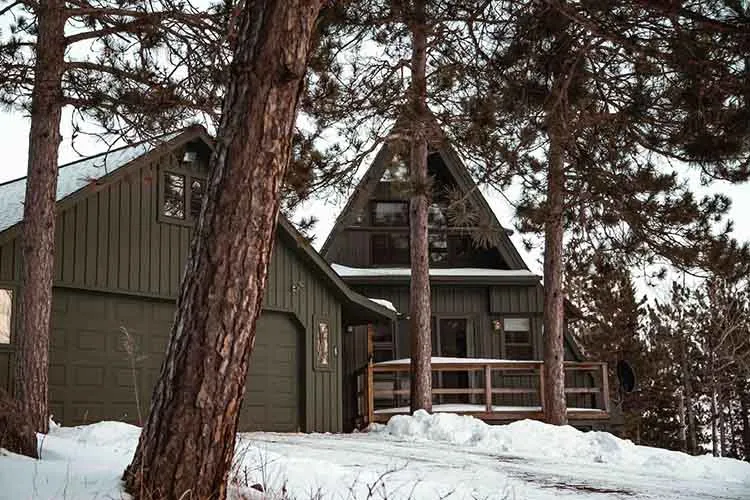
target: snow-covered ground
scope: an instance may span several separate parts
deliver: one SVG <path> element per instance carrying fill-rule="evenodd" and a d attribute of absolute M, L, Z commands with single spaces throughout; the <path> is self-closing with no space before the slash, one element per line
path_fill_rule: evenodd
<path fill-rule="evenodd" d="M 686 499 L 750 499 L 750 464 L 733 460 L 697 457 L 637 445 L 600 432 L 581 433 L 569 427 L 559 428 L 528 420 L 504 426 L 488 426 L 473 418 L 453 415 L 417 413 L 414 417 L 395 416 L 387 426 L 376 426 L 371 432 L 347 435 L 251 433 L 242 435 L 238 442 L 232 492 L 235 498 L 265 498 L 248 486 L 257 483 L 267 485 L 268 495 L 284 492 L 293 499 L 462 499 Z M 75 428 L 54 428 L 42 443 L 43 459 L 38 461 L 0 451 L 0 499 L 124 499 L 118 480 L 137 443 L 139 428 L 122 423 L 104 422 Z"/>

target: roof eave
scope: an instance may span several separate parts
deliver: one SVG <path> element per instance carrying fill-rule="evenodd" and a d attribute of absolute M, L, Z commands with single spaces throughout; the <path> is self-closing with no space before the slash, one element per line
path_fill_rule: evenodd
<path fill-rule="evenodd" d="M 430 276 L 430 283 L 438 285 L 485 285 L 487 286 L 498 285 L 532 286 L 540 283 L 540 277 L 535 275 L 528 276 Z M 406 275 L 394 275 L 390 276 L 343 276 L 341 280 L 350 285 L 368 285 L 391 284 L 407 284 L 411 282 L 411 277 Z"/>
<path fill-rule="evenodd" d="M 351 324 L 363 324 L 367 322 L 372 322 L 386 320 L 394 321 L 398 318 L 395 312 L 367 298 L 352 290 L 347 284 L 310 245 L 284 216 L 279 214 L 278 227 L 281 234 L 285 236 L 301 254 L 305 258 L 319 270 L 341 297 L 345 299 L 344 310 Z M 362 318 L 360 322 L 351 315 Z"/>

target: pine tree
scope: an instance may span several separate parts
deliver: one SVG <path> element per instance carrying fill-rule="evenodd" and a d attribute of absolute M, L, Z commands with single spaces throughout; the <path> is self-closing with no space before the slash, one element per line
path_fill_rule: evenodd
<path fill-rule="evenodd" d="M 39 433 L 48 429 L 47 379 L 55 222 L 55 200 L 62 107 L 73 106 L 75 117 L 93 120 L 105 130 L 130 138 L 152 136 L 173 128 L 199 109 L 215 115 L 216 103 L 200 91 L 205 86 L 196 84 L 190 72 L 178 79 L 174 61 L 162 62 L 163 49 L 178 58 L 191 40 L 179 26 L 188 26 L 206 32 L 212 31 L 212 15 L 190 10 L 184 5 L 167 5 L 161 10 L 153 3 L 120 0 L 111 2 L 82 0 L 17 1 L 3 0 L 0 4 L 0 18 L 8 28 L 9 34 L 0 33 L 0 103 L 28 110 L 31 120 L 29 139 L 28 170 L 22 234 L 21 311 L 15 365 L 15 395 L 22 410 Z"/>
<path fill-rule="evenodd" d="M 747 261 L 749 250 L 728 238 L 731 226 L 716 230 L 716 221 L 728 212 L 729 200 L 721 195 L 698 200 L 677 175 L 684 162 L 696 167 L 706 181 L 722 179 L 738 182 L 748 178 L 750 162 L 748 100 L 746 17 L 718 7 L 718 2 L 693 2 L 677 11 L 635 2 L 516 2 L 505 7 L 513 22 L 509 30 L 507 23 L 494 30 L 495 45 L 476 44 L 489 67 L 465 106 L 486 111 L 485 124 L 467 123 L 460 142 L 478 162 L 479 176 L 503 189 L 519 178 L 524 188 L 518 208 L 520 230 L 545 234 L 545 371 L 551 383 L 547 383 L 548 422 L 565 423 L 565 403 L 562 375 L 562 299 L 563 245 L 566 229 L 573 243 L 619 255 L 628 265 L 649 263 L 660 257 L 685 268 L 725 265 L 728 270 L 738 260 Z"/>
<path fill-rule="evenodd" d="M 137 499 L 160 498 L 177 500 L 185 497 L 223 500 L 227 493 L 227 480 L 234 453 L 237 423 L 244 393 L 249 359 L 253 349 L 256 321 L 260 313 L 280 203 L 281 184 L 290 158 L 297 106 L 306 70 L 310 41 L 323 1 L 262 0 L 241 4 L 223 113 L 211 162 L 206 203 L 201 211 L 177 305 L 175 321 L 162 370 L 153 395 L 150 412 L 133 459 L 124 476 L 127 491 Z"/>
<path fill-rule="evenodd" d="M 625 420 L 625 437 L 639 441 L 640 421 L 644 408 L 641 386 L 647 363 L 646 355 L 647 347 L 643 337 L 643 323 L 645 319 L 645 297 L 638 301 L 630 270 L 618 263 L 608 260 L 606 255 L 593 252 L 575 256 L 568 247 L 566 254 L 566 289 L 570 300 L 579 306 L 583 314 L 583 318 L 571 324 L 571 331 L 580 342 L 587 358 L 607 362 L 610 380 L 618 381 L 615 369 L 620 361 L 627 361 L 635 371 L 638 386 L 633 394 L 626 394 L 617 383 L 610 384 L 610 397 L 619 407 Z"/>

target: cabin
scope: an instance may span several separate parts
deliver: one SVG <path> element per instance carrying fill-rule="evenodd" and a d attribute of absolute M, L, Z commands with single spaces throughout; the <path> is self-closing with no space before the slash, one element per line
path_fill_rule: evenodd
<path fill-rule="evenodd" d="M 212 141 L 202 128 L 191 128 L 153 141 L 130 145 L 59 167 L 54 263 L 54 280 L 49 369 L 49 402 L 54 419 L 68 426 L 102 420 L 142 421 L 136 403 L 137 395 L 144 412 L 148 410 L 150 397 L 158 376 L 175 313 L 175 304 L 192 234 L 205 191 Z M 284 218 L 280 217 L 245 395 L 239 422 L 239 430 L 342 432 L 343 428 L 343 342 L 348 330 L 366 324 L 387 324 L 395 320 L 394 312 L 352 290 L 309 245 Z M 26 182 L 24 178 L 0 184 L 0 387 L 12 389 L 14 350 L 18 333 L 21 246 L 19 241 Z"/>
<path fill-rule="evenodd" d="M 432 198 L 429 213 L 429 246 L 432 322 L 433 411 L 450 411 L 475 415 L 489 422 L 501 423 L 524 418 L 541 418 L 543 404 L 543 289 L 539 276 L 530 271 L 453 148 L 446 142 L 429 153 L 428 168 L 432 183 Z M 385 143 L 355 189 L 320 252 L 347 284 L 362 295 L 390 302 L 399 314 L 397 321 L 351 327 L 344 339 L 344 416 L 347 430 L 373 422 L 386 422 L 393 414 L 408 413 L 410 340 L 409 327 L 409 291 L 410 271 L 408 195 L 408 163 L 397 149 Z M 585 429 L 600 428 L 609 423 L 609 393 L 606 364 L 585 360 L 566 326 L 565 347 L 566 394 L 571 424 Z"/>

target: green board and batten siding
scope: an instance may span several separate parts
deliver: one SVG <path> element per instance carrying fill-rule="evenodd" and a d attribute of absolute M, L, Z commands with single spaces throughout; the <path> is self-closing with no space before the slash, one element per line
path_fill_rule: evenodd
<path fill-rule="evenodd" d="M 188 226 L 158 222 L 157 189 L 160 168 L 174 163 L 182 152 L 178 150 L 175 155 L 164 155 L 149 163 L 137 164 L 120 169 L 104 181 L 91 182 L 84 190 L 59 203 L 56 231 L 54 308 L 70 308 L 71 296 L 81 302 L 83 297 L 106 308 L 107 299 L 119 296 L 126 302 L 141 301 L 150 307 L 162 322 L 166 314 L 168 321 L 160 326 L 160 335 L 168 335 L 168 329 L 189 247 L 192 229 Z M 340 358 L 342 301 L 321 279 L 309 263 L 300 258 L 296 249 L 297 243 L 279 232 L 270 266 L 264 304 L 264 316 L 284 315 L 296 322 L 304 334 L 304 386 L 299 387 L 303 404 L 302 430 L 337 431 L 341 429 L 341 362 Z M 0 285 L 18 289 L 20 253 L 17 226 L 0 235 Z M 313 370 L 313 337 L 317 320 L 328 321 L 331 350 L 331 370 Z M 13 347 L 0 345 L 0 385 L 9 387 Z M 59 369 L 50 372 L 52 387 L 61 376 Z M 69 352 L 56 354 L 53 337 L 52 359 L 69 356 Z M 148 376 L 145 385 L 151 385 L 154 381 Z M 149 387 L 142 394 L 147 397 L 151 394 Z M 111 346 L 109 355 L 118 351 Z M 150 370 L 160 363 L 151 363 Z M 50 398 L 55 399 L 54 387 Z"/>
<path fill-rule="evenodd" d="M 431 284 L 431 303 L 433 315 L 450 317 L 465 316 L 471 320 L 473 332 L 469 357 L 502 359 L 501 336 L 492 332 L 490 322 L 492 318 L 507 317 L 530 317 L 531 324 L 534 358 L 542 360 L 542 333 L 543 291 L 540 285 L 527 286 L 517 285 L 491 286 L 469 286 L 441 285 L 435 283 Z M 357 285 L 353 287 L 365 296 L 390 300 L 401 314 L 409 315 L 409 286 L 399 286 Z M 409 357 L 409 339 L 407 334 L 400 332 L 397 336 L 396 356 L 400 358 Z M 577 359 L 570 344 L 565 342 L 565 357 L 569 360 Z"/>

